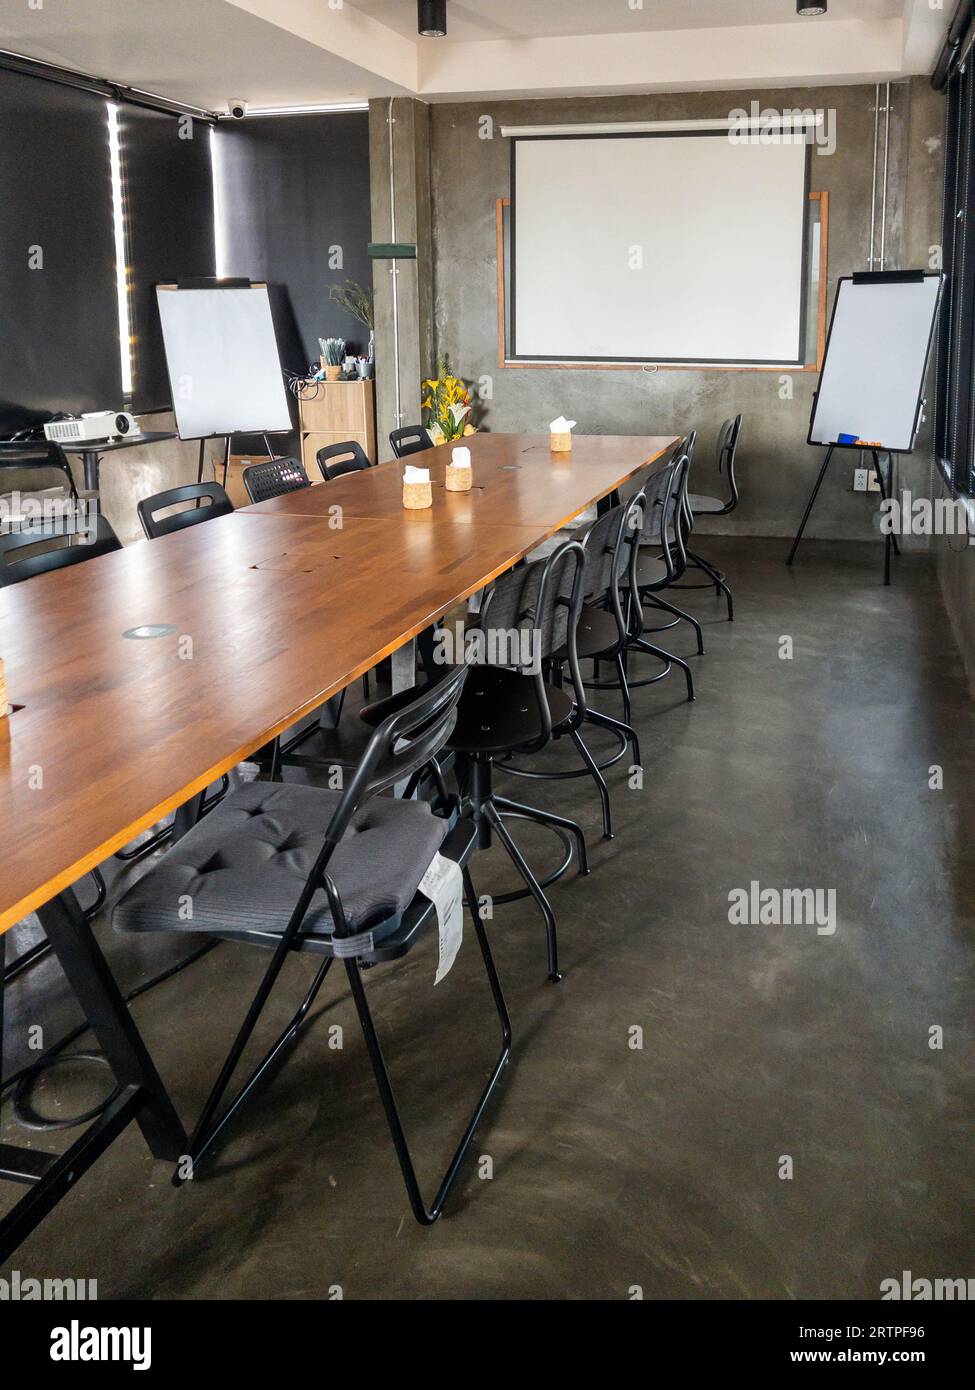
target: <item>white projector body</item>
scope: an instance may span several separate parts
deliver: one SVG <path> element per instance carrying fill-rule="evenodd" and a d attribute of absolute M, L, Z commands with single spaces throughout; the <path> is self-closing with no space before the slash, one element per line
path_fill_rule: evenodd
<path fill-rule="evenodd" d="M 127 412 L 106 411 L 83 414 L 79 419 L 56 421 L 44 424 L 45 437 L 50 441 L 60 444 L 104 442 L 110 439 L 137 435 L 141 432 L 134 416 Z"/>

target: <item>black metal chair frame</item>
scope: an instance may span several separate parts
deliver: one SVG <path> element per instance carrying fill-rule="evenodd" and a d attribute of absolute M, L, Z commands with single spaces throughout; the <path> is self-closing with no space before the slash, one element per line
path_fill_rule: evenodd
<path fill-rule="evenodd" d="M 424 452 L 434 447 L 433 440 L 424 426 L 408 426 L 392 431 L 389 436 L 390 444 L 397 459 L 401 459 L 420 452 Z M 410 440 L 416 441 L 411 445 Z"/>
<path fill-rule="evenodd" d="M 335 959 L 343 962 L 413 1214 L 422 1226 L 436 1222 L 472 1142 L 474 1133 L 511 1053 L 511 1025 L 468 866 L 476 839 L 474 827 L 458 819 L 458 802 L 448 797 L 436 760 L 456 721 L 456 709 L 467 674 L 466 666 L 449 670 L 438 683 L 414 694 L 413 701 L 380 722 L 331 820 L 319 854 L 283 934 L 236 933 L 231 929 L 217 936 L 273 948 L 272 958 L 204 1107 L 187 1150 L 193 1170 L 283 1048 L 297 1036 Z M 426 774 L 433 774 L 441 796 L 434 812 L 448 817 L 453 825 L 440 851 L 461 864 L 467 901 L 501 1029 L 501 1049 L 429 1208 L 424 1201 L 362 979 L 364 968 L 406 956 L 436 912 L 432 903 L 417 894 L 393 932 L 374 944 L 371 932 L 356 937 L 347 926 L 340 889 L 329 874 L 329 862 L 360 806 L 408 778 L 406 794 L 409 798 Z M 296 951 L 308 951 L 325 957 L 292 1020 L 218 1117 L 217 1112 L 286 959 Z M 317 891 L 326 892 L 334 927 L 332 936 L 311 936 L 301 928 Z M 178 1187 L 188 1175 L 183 1164 L 172 1177 Z"/>
<path fill-rule="evenodd" d="M 703 649 L 700 626 L 694 618 L 675 608 L 662 598 L 661 591 L 671 586 L 686 571 L 687 559 L 679 522 L 689 461 L 688 455 L 683 453 L 665 469 L 663 495 L 655 498 L 653 494 L 655 478 L 643 490 L 645 538 L 641 547 L 653 550 L 665 565 L 665 577 L 652 583 L 641 581 L 639 575 L 639 546 L 634 550 L 631 589 L 638 600 L 629 605 L 630 631 L 627 652 L 641 651 L 652 655 L 665 663 L 665 669 L 657 675 L 635 679 L 629 676 L 629 685 L 634 688 L 656 683 L 666 677 L 675 665 L 684 671 L 689 702 L 695 699 L 693 676 L 690 666 L 684 659 L 648 641 L 643 614 L 644 603 L 649 602 L 656 607 L 662 606 L 675 613 L 678 620 L 685 619 L 693 624 L 697 633 L 699 654 Z"/>
<path fill-rule="evenodd" d="M 526 885 L 524 889 L 491 896 L 496 905 L 531 897 L 536 901 L 545 924 L 548 959 L 548 977 L 554 984 L 563 978 L 559 969 L 556 918 L 544 890 L 566 873 L 573 859 L 572 839 L 577 847 L 580 875 L 585 876 L 591 871 L 583 828 L 570 819 L 502 797 L 494 791 L 492 772 L 499 760 L 496 754 L 467 752 L 452 742 L 457 758 L 457 774 L 465 809 L 470 811 L 478 829 L 478 848 L 489 849 L 495 835 Z M 560 736 L 569 735 L 597 776 L 601 776 L 578 733 L 586 712 L 585 690 L 577 656 L 576 631 L 583 601 L 585 552 L 578 540 L 564 543 L 546 559 L 518 569 L 496 582 L 486 597 L 479 616 L 479 626 L 485 630 L 489 626 L 492 606 L 506 580 L 525 585 L 533 569 L 542 571 L 532 609 L 521 614 L 521 620 L 535 623 L 540 633 L 558 608 L 566 608 L 566 651 L 556 670 L 552 652 L 540 652 L 536 670 L 520 673 L 537 704 L 541 732 L 530 742 L 510 751 L 526 756 L 543 749 L 555 735 L 547 692 L 548 679 L 567 666 L 573 689 L 573 707 L 569 718 L 559 726 Z M 564 856 L 558 867 L 540 880 L 533 872 L 504 823 L 506 818 L 527 820 L 552 830 L 563 844 Z M 564 564 L 573 565 L 571 590 L 568 596 L 559 593 L 556 577 Z"/>
<path fill-rule="evenodd" d="M 703 572 L 708 577 L 705 583 L 682 583 L 674 587 L 689 589 L 709 589 L 713 587 L 718 598 L 724 593 L 727 605 L 729 622 L 734 620 L 733 595 L 726 581 L 726 575 L 689 547 L 689 540 L 696 518 L 687 494 L 680 519 L 684 530 L 684 540 L 689 564 Z M 735 469 L 736 460 L 742 425 L 742 414 L 731 420 L 726 420 L 719 433 L 717 448 L 717 463 L 719 474 L 727 467 L 731 498 L 720 509 L 700 512 L 699 516 L 721 516 L 729 514 L 737 508 L 740 498 Z"/>
<path fill-rule="evenodd" d="M 503 772 L 536 780 L 568 780 L 588 776 L 593 777 L 601 798 L 604 839 L 614 838 L 608 789 L 603 774 L 622 759 L 631 746 L 634 765 L 642 766 L 638 736 L 631 724 L 632 710 L 624 656 L 629 638 L 628 628 L 619 586 L 623 577 L 632 584 L 633 552 L 638 546 L 642 525 L 642 498 L 639 493 L 627 502 L 618 504 L 591 523 L 585 531 L 576 536 L 586 552 L 586 576 L 593 575 L 594 584 L 584 581 L 587 597 L 586 607 L 610 613 L 616 622 L 617 638 L 611 646 L 597 653 L 580 654 L 580 659 L 615 664 L 623 705 L 624 717 L 622 721 L 586 706 L 584 722 L 608 729 L 617 736 L 619 749 L 603 762 L 591 767 L 587 749 L 583 748 L 584 767 L 554 772 L 543 772 L 519 767 L 509 762 L 501 764 Z M 595 547 L 604 535 L 606 539 L 596 555 Z"/>

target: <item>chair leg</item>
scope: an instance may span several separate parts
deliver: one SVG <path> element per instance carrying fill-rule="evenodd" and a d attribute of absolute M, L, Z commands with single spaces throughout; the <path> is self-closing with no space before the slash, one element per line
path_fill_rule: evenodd
<path fill-rule="evenodd" d="M 358 962 L 350 959 L 345 962 L 349 983 L 399 1164 L 414 1216 L 419 1224 L 426 1226 L 434 1224 L 442 1214 L 445 1201 L 462 1165 L 488 1101 L 510 1056 L 511 1040 L 511 1025 L 489 943 L 478 909 L 478 904 L 469 872 L 464 868 L 465 892 L 497 1013 L 501 1023 L 502 1043 L 497 1060 L 429 1208 L 424 1203 L 387 1068 L 366 995 Z"/>
<path fill-rule="evenodd" d="M 543 825 L 557 828 L 570 834 L 576 839 L 580 869 L 580 876 L 587 876 L 591 873 L 584 831 L 577 823 L 569 819 L 541 809 L 521 804 L 508 798 L 495 795 L 493 801 L 495 807 Z"/>
<path fill-rule="evenodd" d="M 646 596 L 655 607 L 662 608 L 672 613 L 680 620 L 686 621 L 692 625 L 696 633 L 698 650 L 698 655 L 704 655 L 703 631 L 700 622 L 692 615 L 671 604 L 658 593 L 654 593 Z"/>
<path fill-rule="evenodd" d="M 623 719 L 626 725 L 632 725 L 632 710 L 631 699 L 624 657 L 624 653 L 618 653 L 615 660 L 616 667 L 620 685 L 623 705 Z"/>
<path fill-rule="evenodd" d="M 603 832 L 603 838 L 609 840 L 614 838 L 611 803 L 607 784 L 578 730 L 572 730 L 571 738 L 596 785 L 600 798 L 602 814 Z"/>
<path fill-rule="evenodd" d="M 694 692 L 693 677 L 690 667 L 683 659 L 654 646 L 643 638 L 636 638 L 632 645 L 637 649 L 653 655 L 662 661 L 674 663 L 684 671 L 686 680 L 689 701 L 693 701 L 696 697 Z"/>
<path fill-rule="evenodd" d="M 585 717 L 586 721 L 612 730 L 625 736 L 631 745 L 633 764 L 638 767 L 642 766 L 638 736 L 634 728 L 630 725 L 615 719 L 591 708 L 587 708 Z"/>
<path fill-rule="evenodd" d="M 541 887 L 504 824 L 494 802 L 484 802 L 482 813 L 504 847 L 541 911 L 545 924 L 547 941 L 549 980 L 554 983 L 560 981 L 562 977 L 558 966 L 557 933 L 555 915 Z"/>
<path fill-rule="evenodd" d="M 723 591 L 726 598 L 729 622 L 734 620 L 733 598 L 731 590 L 725 581 L 715 569 L 705 559 L 688 550 L 688 557 L 714 581 L 716 594 L 720 595 Z"/>

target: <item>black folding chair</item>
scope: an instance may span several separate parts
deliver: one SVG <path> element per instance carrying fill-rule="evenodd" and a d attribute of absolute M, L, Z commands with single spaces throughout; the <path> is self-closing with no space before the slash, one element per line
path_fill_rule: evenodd
<path fill-rule="evenodd" d="M 642 532 L 642 497 L 615 506 L 573 536 L 584 547 L 586 562 L 583 580 L 585 599 L 575 633 L 578 661 L 593 661 L 597 666 L 608 663 L 615 667 L 622 697 L 624 717 L 622 721 L 586 705 L 582 722 L 612 731 L 619 746 L 603 763 L 596 763 L 578 732 L 574 739 L 582 756 L 583 767 L 558 771 L 539 771 L 504 762 L 500 770 L 519 776 L 539 780 L 566 780 L 589 776 L 595 781 L 601 800 L 604 839 L 614 838 L 610 796 L 603 773 L 621 760 L 631 746 L 633 764 L 642 766 L 638 737 L 631 724 L 631 700 L 623 658 L 629 638 L 621 587 L 631 574 L 634 552 Z M 567 645 L 553 653 L 553 663 L 559 668 L 569 659 Z M 587 688 L 596 688 L 596 681 L 587 683 Z"/>
<path fill-rule="evenodd" d="M 294 491 L 306 489 L 311 486 L 303 465 L 298 459 L 273 459 L 244 469 L 242 476 L 245 488 L 252 503 L 262 502 Z"/>
<path fill-rule="evenodd" d="M 234 507 L 224 488 L 215 481 L 180 486 L 139 501 L 136 509 L 145 534 L 151 540 L 233 512 Z M 184 503 L 189 504 L 184 510 L 164 517 L 157 514 Z"/>
<path fill-rule="evenodd" d="M 389 437 L 391 446 L 397 459 L 401 459 L 433 448 L 433 441 L 428 431 L 423 426 L 409 426 L 392 431 Z"/>
<path fill-rule="evenodd" d="M 347 474 L 368 469 L 371 465 L 368 456 L 357 441 L 347 441 L 323 447 L 316 452 L 316 460 L 324 481 L 331 481 Z"/>
<path fill-rule="evenodd" d="M 252 784 L 236 790 L 218 810 L 192 830 L 118 902 L 113 921 L 120 931 L 195 931 L 270 949 L 273 955 L 198 1122 L 187 1152 L 194 1168 L 283 1048 L 296 1037 L 335 958 L 343 962 L 412 1209 L 417 1221 L 427 1226 L 438 1218 L 511 1050 L 510 1022 L 467 865 L 476 841 L 476 829 L 447 795 L 436 759 L 454 727 L 467 669 L 452 669 L 379 724 L 346 790 L 340 793 L 298 784 Z M 429 1208 L 424 1202 L 363 983 L 363 968 L 402 958 L 416 946 L 435 917 L 435 906 L 417 890 L 437 852 L 460 865 L 466 897 L 501 1028 L 501 1050 Z M 287 957 L 293 952 L 309 952 L 324 958 L 296 1013 L 262 1061 L 218 1115 L 221 1103 Z M 436 805 L 408 799 L 428 773 L 439 787 Z M 407 779 L 406 800 L 380 795 Z M 186 892 L 192 894 L 192 917 L 185 912 Z M 177 1185 L 188 1175 L 181 1170 L 173 1178 Z"/>

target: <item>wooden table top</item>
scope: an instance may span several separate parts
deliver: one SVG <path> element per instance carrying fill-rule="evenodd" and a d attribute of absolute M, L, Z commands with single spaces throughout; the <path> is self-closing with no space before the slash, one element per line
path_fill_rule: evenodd
<path fill-rule="evenodd" d="M 446 494 L 435 514 L 403 512 L 377 518 L 359 516 L 343 503 L 342 528 L 334 530 L 327 512 L 302 516 L 265 504 L 0 590 L 0 647 L 15 712 L 9 719 L 9 741 L 0 743 L 0 822 L 4 827 L 0 881 L 0 932 L 7 929 L 321 704 L 528 553 L 569 518 L 611 489 L 608 463 L 582 467 L 577 444 L 573 490 L 559 490 L 539 522 L 534 487 L 525 491 L 525 512 L 451 515 Z M 617 466 L 617 483 L 668 452 L 673 439 L 632 439 Z M 152 623 L 172 627 L 170 634 L 145 641 L 125 637 L 127 630 Z M 300 498 L 350 491 L 361 475 L 296 495 Z M 551 476 L 548 455 L 538 469 Z"/>
<path fill-rule="evenodd" d="M 307 490 L 290 493 L 247 509 L 261 513 L 324 516 L 337 506 L 349 517 L 408 519 L 410 524 L 430 527 L 445 518 L 464 523 L 493 524 L 521 524 L 545 526 L 550 535 L 673 447 L 673 437 L 595 436 L 577 438 L 571 454 L 552 454 L 549 436 L 482 434 L 464 440 L 472 455 L 473 486 L 470 493 L 446 492 L 444 476 L 454 448 L 448 444 L 402 461 L 392 461 Z M 428 510 L 404 513 L 402 502 L 402 476 L 406 464 L 430 468 L 434 505 Z"/>

